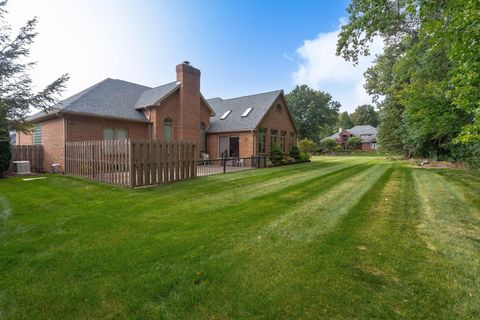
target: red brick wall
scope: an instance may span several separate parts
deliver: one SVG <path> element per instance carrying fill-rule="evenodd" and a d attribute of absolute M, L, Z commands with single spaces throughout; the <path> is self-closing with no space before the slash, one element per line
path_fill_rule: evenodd
<path fill-rule="evenodd" d="M 140 122 L 118 120 L 84 116 L 77 116 L 70 115 L 65 116 L 66 122 L 66 141 L 80 141 L 99 140 L 103 140 L 103 129 L 107 127 L 116 128 L 127 128 L 127 137 L 130 139 L 150 139 L 149 130 L 149 124 Z"/>
<path fill-rule="evenodd" d="M 51 164 L 58 163 L 62 165 L 62 171 L 64 164 L 64 118 L 56 118 L 48 120 L 39 123 L 42 127 L 43 161 L 43 171 L 50 171 Z M 31 133 L 24 134 L 26 133 L 17 132 L 17 138 L 16 145 L 31 145 L 33 142 L 33 138 Z"/>
<path fill-rule="evenodd" d="M 64 121 L 63 117 L 55 119 L 49 120 L 42 123 L 42 143 L 44 152 L 43 157 L 44 158 L 43 165 L 45 171 L 49 171 L 51 164 L 56 163 L 61 164 L 61 169 L 63 172 L 64 164 Z"/>
<path fill-rule="evenodd" d="M 371 143 L 362 143 L 361 146 L 361 150 L 364 151 L 373 151 L 374 149 L 372 147 Z"/>
<path fill-rule="evenodd" d="M 185 140 L 196 141 L 198 146 L 200 143 L 200 123 L 203 122 L 208 129 L 210 122 L 210 115 L 211 111 L 201 97 L 200 92 L 200 71 L 186 64 L 180 64 L 176 67 L 177 75 L 177 81 L 182 82 L 179 90 L 172 94 L 158 105 L 150 108 L 145 113 L 150 120 L 154 125 L 152 129 L 155 139 L 164 140 L 163 133 L 163 122 L 167 117 L 172 119 L 173 131 L 173 141 Z"/>
<path fill-rule="evenodd" d="M 154 125 L 153 131 L 155 132 L 154 139 L 160 140 L 164 140 L 163 133 L 163 123 L 166 118 L 171 118 L 173 127 L 173 140 L 180 140 L 181 134 L 180 120 L 179 97 L 179 92 L 177 91 L 161 102 L 159 106 L 148 108 L 152 111 L 152 116 L 150 120 Z"/>
<path fill-rule="evenodd" d="M 31 132 L 27 133 L 19 132 L 17 130 L 16 135 L 16 145 L 32 145 L 33 143 L 33 137 Z"/>
<path fill-rule="evenodd" d="M 178 124 L 181 129 L 177 140 L 184 140 L 197 141 L 199 134 L 200 112 L 201 97 L 200 94 L 200 70 L 196 69 L 189 65 L 183 63 L 176 66 L 177 80 L 181 82 L 181 85 L 179 91 L 180 105 L 179 109 L 180 111 Z"/>
<path fill-rule="evenodd" d="M 274 103 L 266 115 L 257 128 L 257 133 L 259 128 L 267 128 L 266 139 L 266 153 L 269 154 L 270 152 L 271 133 L 271 129 L 277 130 L 277 143 L 281 142 L 280 141 L 280 137 L 281 131 L 285 131 L 288 134 L 286 135 L 287 151 L 290 148 L 288 136 L 292 133 L 294 134 L 294 139 L 293 144 L 296 144 L 297 134 L 294 126 L 293 121 L 290 116 L 288 111 L 286 102 L 281 95 Z M 280 105 L 282 109 L 282 112 L 277 111 L 277 105 Z M 259 150 L 255 150 L 256 153 Z"/>

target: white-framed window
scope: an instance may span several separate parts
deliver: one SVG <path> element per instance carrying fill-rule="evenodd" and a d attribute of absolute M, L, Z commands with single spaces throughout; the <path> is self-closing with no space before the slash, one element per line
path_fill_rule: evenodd
<path fill-rule="evenodd" d="M 271 129 L 270 132 L 271 136 L 270 134 L 270 146 L 277 143 L 277 140 L 278 130 L 274 129 Z"/>
<path fill-rule="evenodd" d="M 105 127 L 103 130 L 103 140 L 124 140 L 128 138 L 127 132 L 127 128 L 117 128 Z"/>
<path fill-rule="evenodd" d="M 200 125 L 200 152 L 205 152 L 206 150 L 206 126 L 204 122 L 201 122 Z"/>
<path fill-rule="evenodd" d="M 267 129 L 265 128 L 260 128 L 258 134 L 258 153 L 260 154 L 264 154 L 266 151 L 266 143 Z"/>
<path fill-rule="evenodd" d="M 171 118 L 168 117 L 164 119 L 163 124 L 163 139 L 166 141 L 172 141 L 173 137 L 173 123 Z"/>
<path fill-rule="evenodd" d="M 38 125 L 37 124 L 33 130 L 32 137 L 33 140 L 32 142 L 35 146 L 36 145 L 42 144 L 42 126 L 43 125 L 39 124 Z"/>

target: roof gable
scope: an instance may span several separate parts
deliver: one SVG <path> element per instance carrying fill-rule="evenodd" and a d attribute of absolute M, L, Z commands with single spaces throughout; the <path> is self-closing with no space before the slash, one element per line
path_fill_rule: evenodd
<path fill-rule="evenodd" d="M 149 89 L 148 87 L 121 80 L 111 79 L 107 79 L 90 88 L 91 89 L 81 94 L 77 94 L 75 99 L 68 98 L 61 103 L 63 106 L 67 100 L 68 104 L 61 109 L 65 112 L 84 113 L 110 117 L 124 118 L 134 120 L 146 121 L 146 118 L 142 112 L 136 111 L 133 107 L 143 92 Z"/>
<path fill-rule="evenodd" d="M 347 132 L 352 134 L 354 136 L 362 138 L 362 142 L 371 142 L 376 140 L 377 130 L 376 128 L 370 125 L 358 125 L 360 126 L 355 126 L 347 130 L 342 131 Z M 339 133 L 335 133 L 335 134 L 328 137 L 328 138 L 333 139 L 339 139 Z"/>
<path fill-rule="evenodd" d="M 215 98 L 207 100 L 210 105 L 213 109 L 216 115 L 211 118 L 211 124 L 208 132 L 246 131 L 255 129 L 278 97 L 282 92 L 281 90 L 224 100 L 220 98 Z M 242 115 L 248 108 L 252 108 L 252 109 L 247 116 L 242 117 Z M 220 119 L 227 111 L 231 111 L 226 118 L 222 120 Z"/>
<path fill-rule="evenodd" d="M 180 87 L 180 83 L 176 82 L 172 82 L 167 84 L 163 85 L 147 90 L 142 93 L 138 99 L 135 104 L 135 109 L 138 110 L 154 104 L 164 99 L 172 93 L 176 91 Z"/>

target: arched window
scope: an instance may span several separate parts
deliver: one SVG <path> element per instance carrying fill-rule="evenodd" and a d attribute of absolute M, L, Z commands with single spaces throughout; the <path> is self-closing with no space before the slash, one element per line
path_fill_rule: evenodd
<path fill-rule="evenodd" d="M 204 122 L 201 122 L 200 125 L 200 144 L 199 149 L 200 147 L 200 152 L 204 152 L 206 151 L 206 147 L 205 143 L 206 139 L 205 140 L 206 132 L 206 126 Z"/>
<path fill-rule="evenodd" d="M 163 137 L 165 141 L 171 141 L 173 136 L 173 130 L 172 119 L 167 117 L 167 118 L 164 119 L 163 124 Z"/>

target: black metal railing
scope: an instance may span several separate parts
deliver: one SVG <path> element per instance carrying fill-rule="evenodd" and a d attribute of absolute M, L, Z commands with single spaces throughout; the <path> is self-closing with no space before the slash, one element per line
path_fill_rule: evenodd
<path fill-rule="evenodd" d="M 262 168 L 266 167 L 266 156 L 254 156 L 252 157 L 232 157 L 228 158 L 206 159 L 197 160 L 197 176 L 201 176 L 224 173 L 234 172 L 241 171 L 249 169 Z"/>

